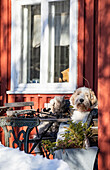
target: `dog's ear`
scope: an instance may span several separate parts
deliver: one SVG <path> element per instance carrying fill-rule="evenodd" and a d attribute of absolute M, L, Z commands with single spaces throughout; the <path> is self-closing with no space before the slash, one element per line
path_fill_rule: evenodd
<path fill-rule="evenodd" d="M 95 95 L 94 90 L 93 92 L 90 88 L 90 102 L 91 100 L 92 107 L 97 105 L 98 104 L 97 99 Z"/>
<path fill-rule="evenodd" d="M 74 104 L 75 96 L 76 91 L 75 90 L 73 94 L 70 98 L 70 103 L 73 107 Z"/>

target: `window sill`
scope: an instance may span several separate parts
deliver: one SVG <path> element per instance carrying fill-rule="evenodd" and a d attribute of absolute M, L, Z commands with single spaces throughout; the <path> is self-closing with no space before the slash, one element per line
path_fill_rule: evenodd
<path fill-rule="evenodd" d="M 72 87 L 70 83 L 63 83 L 65 84 L 61 83 L 50 83 L 46 85 L 34 84 L 20 84 L 19 87 L 18 87 L 13 90 L 8 91 L 5 93 L 10 94 L 69 94 L 73 93 L 73 92 L 76 88 L 76 87 L 74 84 Z"/>

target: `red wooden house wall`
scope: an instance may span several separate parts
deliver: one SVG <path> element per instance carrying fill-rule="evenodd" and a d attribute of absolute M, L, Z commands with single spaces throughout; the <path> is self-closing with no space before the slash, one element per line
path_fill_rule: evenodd
<path fill-rule="evenodd" d="M 88 80 L 90 86 L 95 92 L 98 98 L 99 108 L 99 120 L 98 125 L 99 129 L 98 133 L 99 155 L 99 159 L 98 170 L 109 170 L 110 168 L 110 109 L 109 105 L 110 87 L 110 12 L 109 14 L 110 8 L 110 0 L 78 0 L 78 60 L 77 64 L 78 70 L 77 81 L 78 87 L 83 85 L 88 86 L 86 79 Z M 50 102 L 48 101 L 56 95 L 54 94 L 48 95 L 42 94 L 40 95 L 36 94 L 30 95 L 26 94 L 22 95 L 7 95 L 5 91 L 10 90 L 10 81 L 11 59 L 11 0 L 0 0 L 0 105 L 4 105 L 5 102 L 26 101 L 34 101 L 35 105 L 35 109 L 44 107 L 44 103 Z M 67 94 L 67 97 L 70 97 L 71 94 Z"/>
<path fill-rule="evenodd" d="M 98 8 L 99 6 L 98 13 L 99 11 L 98 24 L 98 91 L 99 109 L 99 120 L 98 124 L 99 128 L 99 146 L 100 150 L 99 161 L 100 169 L 110 169 L 110 102 L 109 98 L 110 94 L 110 1 L 104 0 L 106 1 L 100 0 L 99 3 Z"/>

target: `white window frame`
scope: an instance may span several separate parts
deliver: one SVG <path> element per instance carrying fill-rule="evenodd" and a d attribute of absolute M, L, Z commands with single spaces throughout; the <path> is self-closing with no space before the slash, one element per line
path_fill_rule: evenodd
<path fill-rule="evenodd" d="M 77 61 L 78 45 L 77 41 L 78 31 L 78 0 L 70 0 L 70 44 L 69 65 L 69 82 L 57 83 L 48 83 L 48 44 L 49 36 L 48 19 L 47 21 L 48 15 L 48 7 L 49 2 L 56 1 L 60 1 L 58 0 L 12 0 L 12 15 L 11 44 L 11 90 L 6 92 L 9 94 L 43 94 L 50 94 L 50 93 L 54 94 L 59 93 L 57 94 L 63 93 L 63 94 L 67 93 L 71 93 L 76 89 L 77 83 Z M 24 5 L 31 5 L 38 4 L 41 3 L 41 51 L 40 66 L 41 72 L 40 79 L 40 83 L 26 83 L 28 84 L 19 83 L 19 79 L 21 72 L 20 67 L 21 47 L 21 37 L 20 37 L 22 32 L 21 27 L 22 29 L 21 16 L 21 6 Z M 44 74 L 45 72 L 45 78 L 44 76 L 43 72 Z"/>

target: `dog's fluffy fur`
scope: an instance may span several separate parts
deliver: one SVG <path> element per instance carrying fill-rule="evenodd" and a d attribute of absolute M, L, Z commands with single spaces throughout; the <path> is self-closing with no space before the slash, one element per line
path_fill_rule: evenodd
<path fill-rule="evenodd" d="M 73 108 L 71 109 L 72 113 L 72 117 L 71 115 L 72 120 L 76 122 L 81 121 L 83 121 L 84 118 L 87 117 L 91 109 L 93 109 L 97 104 L 97 99 L 93 91 L 90 89 L 86 87 L 80 87 L 82 88 L 78 88 L 73 94 L 70 99 L 70 104 Z M 56 113 L 59 114 L 67 111 L 67 108 L 69 105 L 65 99 L 65 96 L 55 96 L 54 98 L 50 100 L 50 106 L 52 113 Z"/>
<path fill-rule="evenodd" d="M 83 111 L 87 111 L 90 107 L 90 109 L 95 108 L 93 107 L 97 105 L 97 99 L 93 91 L 90 89 L 86 87 L 80 87 L 82 88 L 78 88 L 73 94 L 70 99 L 70 102 L 73 107 L 78 110 L 82 112 Z"/>
<path fill-rule="evenodd" d="M 85 123 L 87 120 L 89 114 L 92 109 L 97 106 L 97 99 L 93 91 L 90 89 L 86 87 L 80 87 L 82 88 L 78 88 L 73 94 L 70 99 L 70 103 L 73 108 L 71 109 L 72 113 L 71 119 L 73 120 L 71 121 L 78 123 L 80 121 L 82 121 L 82 123 Z M 60 135 L 64 133 L 65 133 L 65 127 L 64 129 L 65 125 L 67 127 L 70 125 L 63 123 L 61 123 L 59 129 L 57 136 L 57 140 L 59 139 L 63 140 L 62 136 Z"/>
<path fill-rule="evenodd" d="M 72 117 L 71 117 L 74 122 L 78 122 L 81 121 L 85 122 L 86 121 L 89 114 L 92 109 L 97 106 L 97 99 L 94 92 L 90 89 L 86 87 L 80 87 L 82 88 L 78 88 L 73 94 L 70 99 L 70 103 L 73 107 L 73 112 Z"/>
<path fill-rule="evenodd" d="M 52 113 L 62 112 L 64 109 L 65 102 L 64 97 L 65 96 L 55 96 L 53 100 L 52 98 L 50 101 L 50 106 Z"/>
<path fill-rule="evenodd" d="M 52 113 L 54 113 L 59 114 L 60 117 L 60 112 L 61 113 L 63 113 L 67 112 L 70 104 L 69 100 L 67 100 L 66 101 L 65 96 L 55 96 L 54 98 L 50 100 L 50 106 L 49 104 Z"/>

